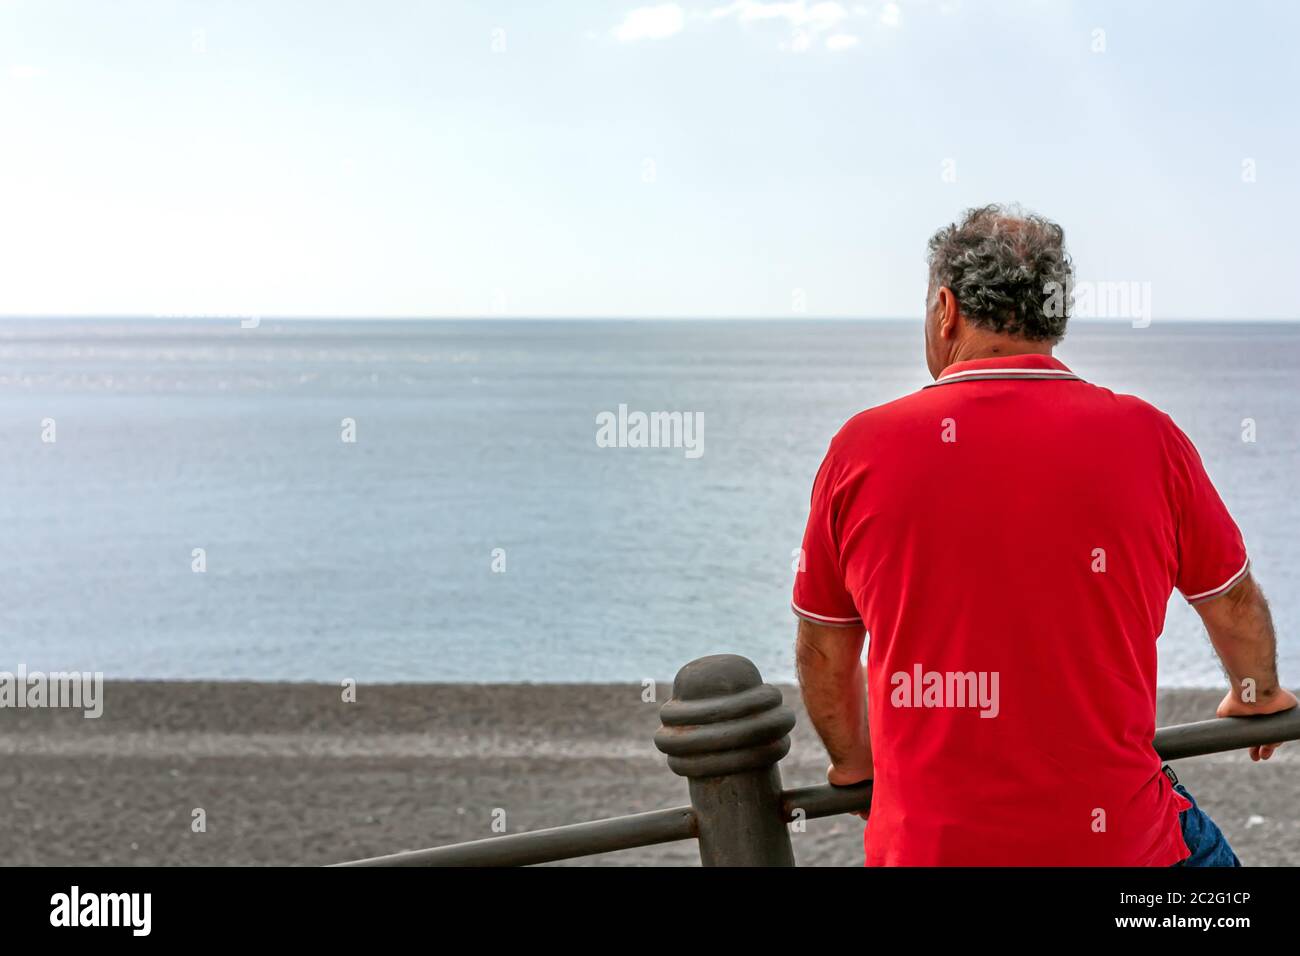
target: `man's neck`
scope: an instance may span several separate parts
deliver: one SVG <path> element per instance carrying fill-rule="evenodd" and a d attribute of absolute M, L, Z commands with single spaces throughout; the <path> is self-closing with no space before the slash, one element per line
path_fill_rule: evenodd
<path fill-rule="evenodd" d="M 959 362 L 1016 355 L 1034 354 L 1051 356 L 1053 348 L 1051 343 L 1035 341 L 993 333 L 978 333 L 967 337 L 955 345 L 948 364 Z"/>

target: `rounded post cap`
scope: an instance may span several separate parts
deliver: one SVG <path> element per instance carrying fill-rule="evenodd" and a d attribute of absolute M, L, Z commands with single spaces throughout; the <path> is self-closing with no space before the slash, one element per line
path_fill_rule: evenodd
<path fill-rule="evenodd" d="M 679 671 L 673 686 L 673 696 L 660 710 L 662 726 L 654 737 L 657 748 L 668 756 L 669 767 L 679 775 L 690 777 L 723 776 L 768 767 L 778 762 L 790 749 L 789 733 L 796 721 L 792 711 L 784 705 L 780 690 L 763 682 L 756 665 L 739 655 L 713 655 L 690 662 Z"/>

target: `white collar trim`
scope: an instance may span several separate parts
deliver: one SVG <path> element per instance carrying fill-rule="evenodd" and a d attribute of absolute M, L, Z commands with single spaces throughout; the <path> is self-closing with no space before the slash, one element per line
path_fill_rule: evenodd
<path fill-rule="evenodd" d="M 933 382 L 925 386 L 926 388 L 958 381 L 990 379 L 1036 379 L 1081 380 L 1075 373 L 1066 370 L 1047 368 L 1008 368 L 998 369 L 988 368 L 986 369 L 972 369 L 941 376 Z"/>

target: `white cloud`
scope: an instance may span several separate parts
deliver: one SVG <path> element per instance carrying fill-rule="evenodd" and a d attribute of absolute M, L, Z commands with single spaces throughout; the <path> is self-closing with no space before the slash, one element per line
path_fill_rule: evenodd
<path fill-rule="evenodd" d="M 898 27 L 902 19 L 899 3 L 888 0 L 881 5 L 878 1 L 869 5 L 856 3 L 849 7 L 834 0 L 733 0 L 722 5 L 703 10 L 694 10 L 688 15 L 691 23 L 728 20 L 742 25 L 767 24 L 788 30 L 787 37 L 777 45 L 786 52 L 800 53 L 818 46 L 834 52 L 844 51 L 860 44 L 862 30 Z M 612 32 L 622 42 L 666 38 L 684 31 L 688 17 L 679 4 L 670 3 L 633 9 Z M 854 20 L 862 26 L 854 32 L 846 30 Z"/>
<path fill-rule="evenodd" d="M 41 77 L 45 75 L 45 70 L 39 67 L 23 64 L 9 66 L 9 74 L 11 78 L 18 80 L 29 80 Z"/>
<path fill-rule="evenodd" d="M 709 12 L 710 19 L 721 19 L 734 16 L 739 22 L 751 22 L 769 20 L 783 20 L 793 27 L 805 27 L 815 32 L 828 29 L 849 16 L 848 11 L 838 2 L 820 2 L 809 4 L 802 0 L 790 2 L 762 2 L 758 0 L 736 0 L 725 6 L 715 8 Z"/>
<path fill-rule="evenodd" d="M 637 8 L 626 14 L 623 21 L 612 31 L 615 38 L 622 42 L 633 42 L 645 39 L 662 39 L 675 35 L 683 29 L 685 17 L 682 7 L 674 3 L 669 3 L 656 6 Z"/>

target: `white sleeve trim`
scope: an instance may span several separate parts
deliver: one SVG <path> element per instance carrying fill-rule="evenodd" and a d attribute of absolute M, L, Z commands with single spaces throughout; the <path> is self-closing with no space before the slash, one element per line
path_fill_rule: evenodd
<path fill-rule="evenodd" d="M 804 610 L 792 602 L 791 607 L 795 615 L 813 623 L 835 626 L 848 626 L 862 623 L 862 619 L 858 617 L 829 617 Z"/>
<path fill-rule="evenodd" d="M 1196 603 L 1216 597 L 1230 589 L 1244 577 L 1250 565 L 1250 560 L 1248 556 L 1246 561 L 1238 572 L 1233 575 L 1225 582 L 1219 586 L 1210 590 L 1191 595 L 1183 595 L 1189 603 Z"/>

